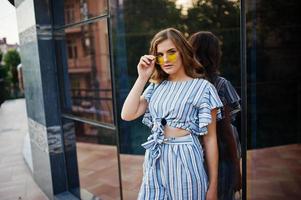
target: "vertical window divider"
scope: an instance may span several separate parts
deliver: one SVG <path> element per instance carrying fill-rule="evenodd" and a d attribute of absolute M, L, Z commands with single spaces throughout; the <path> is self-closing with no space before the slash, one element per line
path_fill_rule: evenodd
<path fill-rule="evenodd" d="M 246 197 L 246 182 L 247 154 L 247 75 L 246 54 L 246 4 L 245 0 L 241 0 L 240 3 L 240 55 L 241 77 L 241 97 L 242 101 L 241 118 L 241 135 L 242 157 L 242 200 L 248 199 Z"/>

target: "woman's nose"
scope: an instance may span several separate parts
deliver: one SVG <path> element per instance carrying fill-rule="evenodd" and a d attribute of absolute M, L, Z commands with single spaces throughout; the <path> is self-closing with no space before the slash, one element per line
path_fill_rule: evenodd
<path fill-rule="evenodd" d="M 163 58 L 164 63 L 167 62 L 168 62 L 168 56 L 169 55 L 165 54 L 164 53 Z"/>

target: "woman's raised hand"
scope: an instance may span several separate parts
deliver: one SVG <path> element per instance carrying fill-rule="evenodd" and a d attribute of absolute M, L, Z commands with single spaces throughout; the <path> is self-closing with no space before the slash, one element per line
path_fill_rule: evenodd
<path fill-rule="evenodd" d="M 155 67 L 155 59 L 156 57 L 152 55 L 145 55 L 141 57 L 137 67 L 139 77 L 143 79 L 144 80 L 148 80 L 154 71 Z"/>

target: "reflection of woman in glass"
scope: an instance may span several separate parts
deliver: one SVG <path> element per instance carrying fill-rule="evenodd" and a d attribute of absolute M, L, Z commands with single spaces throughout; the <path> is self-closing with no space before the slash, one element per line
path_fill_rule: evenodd
<path fill-rule="evenodd" d="M 211 83 L 201 78 L 203 77 L 201 65 L 195 60 L 192 49 L 182 34 L 174 28 L 168 28 L 157 33 L 151 42 L 150 55 L 145 55 L 141 57 L 137 67 L 139 75 L 124 104 L 121 115 L 123 120 L 133 120 L 144 114 L 143 123 L 150 127 L 152 133 L 148 138 L 146 142 L 142 145 L 146 150 L 142 183 L 139 194 L 138 199 L 171 199 L 175 200 L 180 199 L 198 199 L 202 200 L 217 199 L 217 188 L 218 154 L 216 135 L 216 118 L 221 117 L 219 108 L 222 104 L 214 87 Z M 209 179 L 208 184 L 207 175 L 203 166 L 203 151 L 198 139 L 198 135 L 203 135 L 206 157 L 208 165 Z M 142 94 L 142 91 L 149 79 L 151 83 Z"/>
<path fill-rule="evenodd" d="M 222 114 L 223 119 L 217 122 L 217 136 L 219 151 L 219 155 L 218 194 L 219 200 L 230 200 L 235 198 L 235 191 L 240 189 L 241 180 L 239 163 L 240 153 L 240 144 L 236 128 L 231 124 L 235 119 L 236 115 L 240 110 L 240 105 L 239 103 L 240 99 L 234 88 L 229 81 L 219 75 L 218 69 L 220 64 L 221 55 L 221 51 L 218 38 L 210 32 L 198 32 L 191 36 L 190 41 L 199 62 L 203 64 L 209 81 L 214 84 L 223 103 Z"/>

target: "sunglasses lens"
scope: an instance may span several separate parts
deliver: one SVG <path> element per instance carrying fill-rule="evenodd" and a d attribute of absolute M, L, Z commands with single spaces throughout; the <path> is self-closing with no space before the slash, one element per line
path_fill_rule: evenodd
<path fill-rule="evenodd" d="M 167 56 L 167 61 L 170 62 L 175 62 L 177 58 L 176 52 L 172 52 L 174 53 L 168 53 Z M 157 56 L 156 57 L 156 62 L 157 64 L 162 65 L 164 64 L 164 57 L 161 55 Z"/>
<path fill-rule="evenodd" d="M 162 65 L 164 63 L 163 56 L 157 56 L 156 59 L 156 63 L 160 65 Z"/>
<path fill-rule="evenodd" d="M 177 58 L 176 53 L 170 53 L 172 54 L 168 54 L 167 58 L 169 62 L 174 62 L 176 59 Z"/>

